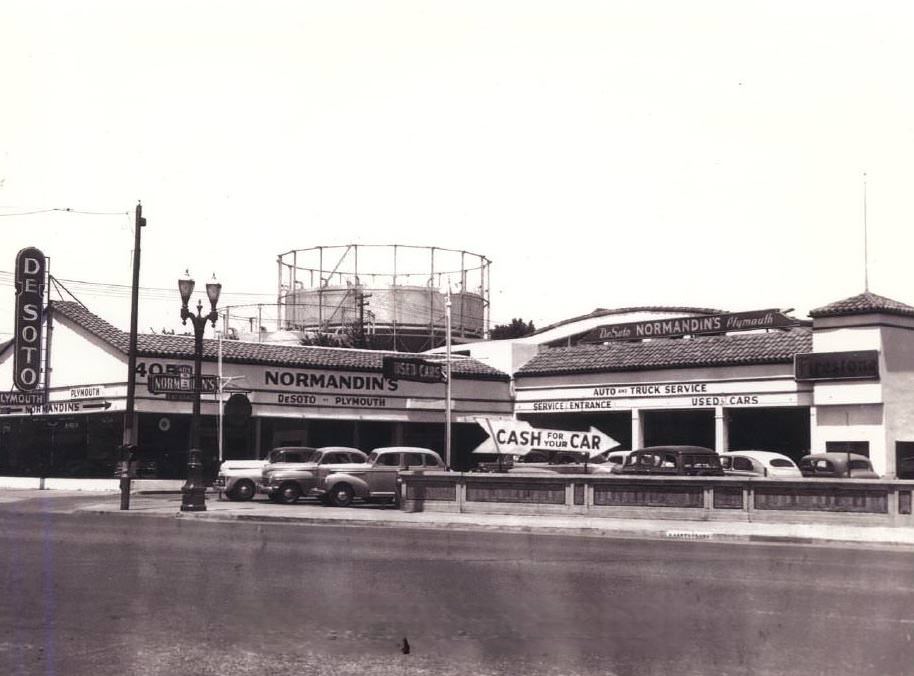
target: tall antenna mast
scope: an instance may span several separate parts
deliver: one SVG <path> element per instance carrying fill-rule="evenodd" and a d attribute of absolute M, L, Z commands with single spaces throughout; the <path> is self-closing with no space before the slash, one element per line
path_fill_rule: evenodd
<path fill-rule="evenodd" d="M 863 174 L 863 215 L 864 237 L 864 262 L 865 284 L 865 292 L 869 292 L 868 281 L 868 242 L 867 219 L 867 175 L 865 171 Z"/>

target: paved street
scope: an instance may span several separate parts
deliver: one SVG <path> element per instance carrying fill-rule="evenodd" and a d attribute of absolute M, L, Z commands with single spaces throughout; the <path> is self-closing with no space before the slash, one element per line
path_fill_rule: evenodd
<path fill-rule="evenodd" d="M 62 497 L 0 503 L 0 568 L 7 596 L 0 608 L 0 672 L 7 674 L 697 674 L 908 674 L 914 659 L 914 553 L 884 548 L 730 544 L 511 533 L 231 522 L 148 517 L 137 514 L 61 513 L 67 508 L 99 497 Z M 404 636 L 412 648 L 407 656 L 400 651 Z"/>

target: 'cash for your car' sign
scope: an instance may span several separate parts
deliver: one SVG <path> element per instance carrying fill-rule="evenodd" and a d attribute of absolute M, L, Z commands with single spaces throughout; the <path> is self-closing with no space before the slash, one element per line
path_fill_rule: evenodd
<path fill-rule="evenodd" d="M 592 426 L 588 432 L 534 428 L 525 421 L 508 418 L 476 418 L 477 423 L 489 434 L 489 438 L 477 447 L 472 453 L 510 455 L 524 455 L 533 450 L 557 450 L 587 452 L 592 458 L 621 444 Z"/>

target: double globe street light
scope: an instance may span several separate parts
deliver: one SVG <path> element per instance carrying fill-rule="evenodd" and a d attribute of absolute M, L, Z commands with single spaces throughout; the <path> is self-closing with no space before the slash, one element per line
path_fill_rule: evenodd
<path fill-rule="evenodd" d="M 187 465 L 187 479 L 182 489 L 182 498 L 181 511 L 206 511 L 205 496 L 205 486 L 203 478 L 200 444 L 200 407 L 202 383 L 203 336 L 207 320 L 215 327 L 218 316 L 216 307 L 221 291 L 221 285 L 214 276 L 206 285 L 206 293 L 211 305 L 211 310 L 207 315 L 202 315 L 203 305 L 198 299 L 196 316 L 187 307 L 196 284 L 187 271 L 184 276 L 178 279 L 178 287 L 182 302 L 181 317 L 184 325 L 190 320 L 194 330 L 194 338 L 193 403 L 190 440 Z"/>

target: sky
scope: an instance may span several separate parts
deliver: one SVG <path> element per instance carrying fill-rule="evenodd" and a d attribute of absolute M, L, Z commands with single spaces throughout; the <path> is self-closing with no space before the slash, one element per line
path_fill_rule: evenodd
<path fill-rule="evenodd" d="M 909 278 L 914 196 L 914 4 L 907 2 L 701 1 L 387 1 L 55 2 L 2 0 L 0 15 L 0 340 L 11 337 L 14 322 L 12 273 L 17 250 L 34 245 L 51 258 L 51 272 L 92 310 L 122 328 L 128 328 L 134 209 L 140 199 L 148 224 L 142 233 L 140 330 L 181 329 L 176 281 L 187 267 L 200 284 L 214 272 L 223 284 L 222 305 L 274 302 L 278 254 L 294 249 L 355 243 L 435 246 L 471 251 L 491 259 L 491 321 L 497 325 L 518 316 L 542 326 L 601 308 L 673 304 L 735 311 L 793 307 L 797 316 L 865 289 L 914 305 L 914 283 Z"/>

